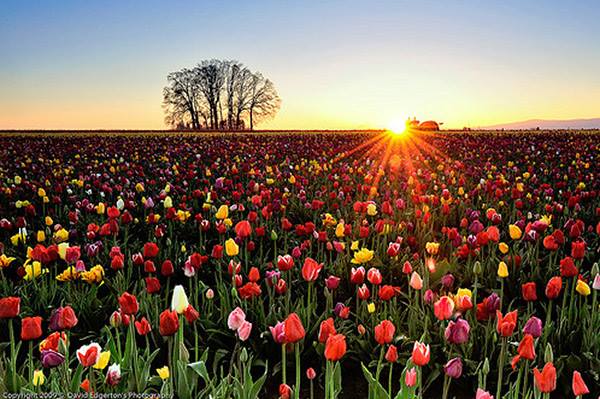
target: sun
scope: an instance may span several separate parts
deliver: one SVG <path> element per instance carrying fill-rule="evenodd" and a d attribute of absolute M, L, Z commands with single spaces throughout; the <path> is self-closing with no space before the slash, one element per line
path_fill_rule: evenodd
<path fill-rule="evenodd" d="M 406 126 L 406 122 L 399 118 L 390 121 L 387 126 L 387 130 L 388 130 L 395 135 L 402 136 L 400 135 L 405 135 L 407 132 Z"/>

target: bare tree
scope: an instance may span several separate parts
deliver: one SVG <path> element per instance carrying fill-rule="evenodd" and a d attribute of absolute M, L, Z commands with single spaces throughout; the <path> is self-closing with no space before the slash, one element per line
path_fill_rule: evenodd
<path fill-rule="evenodd" d="M 163 104 L 166 114 L 165 120 L 168 125 L 175 126 L 187 125 L 193 129 L 199 129 L 200 127 L 198 116 L 199 112 L 199 93 L 194 82 L 194 74 L 192 70 L 184 69 L 183 70 L 170 73 L 167 77 L 168 84 L 163 91 Z"/>
<path fill-rule="evenodd" d="M 274 86 L 270 80 L 264 78 L 259 72 L 252 74 L 251 81 L 250 96 L 248 104 L 249 120 L 250 130 L 253 130 L 254 123 L 274 116 L 280 107 L 280 99 Z"/>
<path fill-rule="evenodd" d="M 221 94 L 225 81 L 223 61 L 217 60 L 210 60 L 208 61 L 203 61 L 195 68 L 196 76 L 195 82 L 196 81 L 200 90 L 203 94 L 205 99 L 208 104 L 210 113 L 210 127 L 213 129 L 219 129 L 219 109 Z"/>
<path fill-rule="evenodd" d="M 213 60 L 204 60 L 192 69 L 183 69 L 179 71 L 170 73 L 167 77 L 168 84 L 163 91 L 163 107 L 166 113 L 165 121 L 169 126 L 190 128 L 196 130 L 201 128 L 220 129 L 242 129 L 249 124 L 251 130 L 257 122 L 273 116 L 279 110 L 280 100 L 272 82 L 265 78 L 259 73 L 253 73 L 238 61 Z M 244 118 L 249 118 L 247 124 Z"/>

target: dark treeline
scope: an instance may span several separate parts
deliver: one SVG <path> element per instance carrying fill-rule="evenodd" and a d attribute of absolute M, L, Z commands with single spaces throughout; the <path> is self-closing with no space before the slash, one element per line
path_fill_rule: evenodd
<path fill-rule="evenodd" d="M 273 83 L 258 72 L 252 72 L 240 62 L 213 59 L 203 61 L 191 69 L 186 68 L 169 74 L 166 79 L 168 83 L 163 92 L 163 104 L 166 124 L 172 128 L 198 130 L 202 129 L 221 130 L 236 130 L 253 129 L 258 123 L 275 115 L 280 108 L 280 100 Z"/>

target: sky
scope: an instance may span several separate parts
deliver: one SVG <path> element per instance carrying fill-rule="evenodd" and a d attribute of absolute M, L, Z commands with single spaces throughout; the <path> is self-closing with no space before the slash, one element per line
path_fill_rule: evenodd
<path fill-rule="evenodd" d="M 273 80 L 283 103 L 277 117 L 258 126 L 267 129 L 330 129 L 383 128 L 411 116 L 443 122 L 445 128 L 475 127 L 534 118 L 561 119 L 600 117 L 600 1 L 595 1 L 396 1 L 132 1 L 0 1 L 0 129 L 164 129 L 162 93 L 168 73 L 210 58 L 235 59 Z"/>

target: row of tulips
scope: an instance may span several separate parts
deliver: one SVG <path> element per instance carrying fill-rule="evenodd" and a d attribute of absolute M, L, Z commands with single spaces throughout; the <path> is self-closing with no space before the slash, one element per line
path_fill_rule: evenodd
<path fill-rule="evenodd" d="M 0 175 L 0 320 L 0 338 L 8 342 L 0 358 L 0 389 L 12 392 L 146 392 L 191 397 L 374 398 L 453 397 L 499 398 L 596 397 L 599 392 L 600 317 L 598 313 L 600 208 L 597 156 L 599 148 L 595 133 L 416 135 L 399 142 L 383 134 L 352 134 L 103 136 L 2 138 L 1 157 L 12 160 Z"/>

